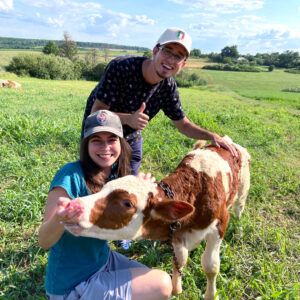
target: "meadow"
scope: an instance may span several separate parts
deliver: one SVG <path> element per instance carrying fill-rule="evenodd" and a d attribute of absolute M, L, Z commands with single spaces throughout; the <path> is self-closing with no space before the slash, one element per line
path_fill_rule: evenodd
<path fill-rule="evenodd" d="M 189 118 L 199 125 L 222 135 L 227 134 L 236 142 L 246 147 L 252 156 L 251 169 L 251 187 L 244 214 L 239 221 L 233 215 L 221 249 L 221 270 L 216 282 L 220 299 L 236 300 L 245 299 L 267 300 L 272 299 L 300 299 L 300 242 L 300 138 L 300 124 L 299 119 L 300 93 L 281 92 L 286 86 L 300 87 L 300 75 L 287 74 L 282 71 L 258 73 L 223 72 L 200 70 L 200 74 L 209 81 L 207 86 L 180 90 L 183 106 Z M 0 89 L 0 96 L 0 262 L 0 299 L 45 299 L 44 293 L 43 278 L 47 261 L 47 252 L 38 247 L 37 230 L 41 221 L 50 181 L 58 168 L 66 162 L 77 159 L 81 122 L 86 100 L 96 82 L 80 81 L 52 81 L 21 77 L 0 71 L 0 78 L 16 80 L 22 84 L 21 90 Z M 145 143 L 142 170 L 151 172 L 158 180 L 174 169 L 181 159 L 192 147 L 194 141 L 179 134 L 161 112 L 143 132 Z M 161 268 L 171 273 L 172 250 L 164 243 L 145 241 L 135 242 L 125 254 L 149 266 Z M 200 300 L 205 290 L 206 280 L 199 261 L 205 245 L 201 245 L 189 255 L 188 263 L 183 273 L 183 294 L 171 299 L 177 300 Z"/>

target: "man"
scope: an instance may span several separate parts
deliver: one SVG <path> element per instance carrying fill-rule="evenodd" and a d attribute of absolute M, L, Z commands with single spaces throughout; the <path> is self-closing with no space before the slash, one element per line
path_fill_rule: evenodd
<path fill-rule="evenodd" d="M 186 117 L 182 108 L 176 83 L 172 76 L 175 76 L 185 65 L 191 50 L 191 38 L 184 30 L 176 28 L 169 28 L 163 32 L 153 49 L 153 56 L 151 59 L 142 57 L 119 57 L 111 61 L 107 67 L 100 81 L 88 98 L 83 121 L 92 112 L 102 109 L 110 110 L 118 114 L 122 122 L 125 136 L 133 151 L 131 166 L 134 176 L 138 173 L 142 158 L 142 141 L 141 132 L 148 124 L 151 119 L 162 109 L 167 116 L 172 120 L 174 125 L 180 132 L 188 137 L 196 139 L 209 140 L 214 144 L 227 149 L 235 156 L 237 155 L 235 148 L 218 135 L 201 128 L 192 122 Z"/>

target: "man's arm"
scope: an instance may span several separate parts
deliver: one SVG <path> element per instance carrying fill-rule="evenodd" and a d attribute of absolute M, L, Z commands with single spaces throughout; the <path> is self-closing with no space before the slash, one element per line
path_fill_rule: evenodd
<path fill-rule="evenodd" d="M 209 140 L 215 145 L 226 149 L 230 151 L 233 156 L 237 156 L 238 155 L 236 150 L 234 146 L 230 144 L 217 134 L 206 130 L 198 126 L 192 122 L 186 117 L 184 117 L 184 118 L 178 121 L 173 121 L 173 122 L 175 126 L 179 131 L 181 133 L 185 135 L 190 138 L 204 140 Z"/>
<path fill-rule="evenodd" d="M 99 110 L 109 110 L 110 106 L 101 101 L 96 98 L 94 102 L 92 107 L 91 112 L 92 113 Z"/>
<path fill-rule="evenodd" d="M 142 103 L 141 107 L 135 112 L 131 114 L 127 113 L 115 112 L 120 118 L 121 122 L 123 125 L 127 125 L 134 129 L 139 130 L 143 130 L 148 124 L 149 116 L 143 113 L 146 107 L 146 103 Z M 101 101 L 97 99 L 96 99 L 92 107 L 91 113 L 92 111 L 92 113 L 98 110 L 105 109 L 105 110 L 109 110 L 110 106 Z"/>

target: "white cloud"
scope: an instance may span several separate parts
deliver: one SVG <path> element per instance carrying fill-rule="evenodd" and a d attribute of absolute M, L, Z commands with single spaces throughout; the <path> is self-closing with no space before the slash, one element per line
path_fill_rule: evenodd
<path fill-rule="evenodd" d="M 27 7 L 31 7 L 28 11 L 34 10 L 34 14 L 29 15 L 22 17 L 27 19 L 27 21 L 33 23 L 40 22 L 40 23 L 53 28 L 62 28 L 69 31 L 76 39 L 76 35 L 81 35 L 97 37 L 101 36 L 102 39 L 110 40 L 112 39 L 117 40 L 119 35 L 123 38 L 128 37 L 130 31 L 134 35 L 136 31 L 140 30 L 146 26 L 153 26 L 156 22 L 145 14 L 137 15 L 131 15 L 127 13 L 113 11 L 102 7 L 102 5 L 95 1 L 65 0 L 21 0 Z"/>
<path fill-rule="evenodd" d="M 138 23 L 143 24 L 150 25 L 154 25 L 155 23 L 155 21 L 154 20 L 149 18 L 145 15 L 136 15 L 138 16 L 134 16 L 133 19 L 134 20 Z"/>
<path fill-rule="evenodd" d="M 13 9 L 13 0 L 0 0 L 0 12 L 2 11 L 7 12 Z"/>
<path fill-rule="evenodd" d="M 63 9 L 69 11 L 69 10 L 74 11 L 78 11 L 76 12 L 80 13 L 82 9 L 84 11 L 91 10 L 97 10 L 102 8 L 101 4 L 94 2 L 85 2 L 81 3 L 77 1 L 71 0 L 50 0 L 52 1 L 44 0 L 23 0 L 23 2 L 27 3 L 27 5 L 38 8 L 44 8 L 58 10 Z"/>
<path fill-rule="evenodd" d="M 102 36 L 105 35 L 109 40 L 109 37 L 116 39 L 119 35 L 122 39 L 130 37 L 130 31 L 134 33 L 140 29 L 145 27 L 145 25 L 150 26 L 154 25 L 156 23 L 155 20 L 149 18 L 145 15 L 137 15 L 133 16 L 129 14 L 108 10 L 102 12 L 102 17 L 101 21 L 96 23 L 91 26 L 86 28 L 87 33 L 98 32 L 96 33 L 102 32 Z M 133 27 L 136 30 L 132 31 Z M 131 38 L 135 37 L 133 36 Z"/>
<path fill-rule="evenodd" d="M 57 27 L 63 28 L 62 27 L 64 26 L 65 22 L 65 21 L 62 15 L 61 15 L 56 18 L 49 17 L 47 20 L 47 23 L 52 26 Z"/>
<path fill-rule="evenodd" d="M 223 47 L 227 45 L 238 45 L 238 48 L 241 53 L 265 52 L 276 51 L 280 52 L 285 49 L 296 51 L 299 47 L 300 29 L 295 29 L 283 24 L 269 22 L 267 19 L 254 15 L 244 15 L 227 19 L 210 16 L 210 18 L 204 19 L 200 22 L 196 22 L 190 25 L 191 33 L 194 39 L 199 41 L 216 40 L 221 41 Z"/>
<path fill-rule="evenodd" d="M 212 0 L 208 1 L 204 0 L 196 0 L 192 1 L 188 0 L 168 0 L 168 1 L 183 5 L 189 10 L 201 9 L 201 11 L 212 11 L 221 14 L 235 13 L 244 10 L 254 10 L 262 8 L 265 0 L 246 0 L 248 1 L 242 0 Z"/>

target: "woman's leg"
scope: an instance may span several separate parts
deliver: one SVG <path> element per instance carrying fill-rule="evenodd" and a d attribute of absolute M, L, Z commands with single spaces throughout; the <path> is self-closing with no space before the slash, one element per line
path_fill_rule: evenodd
<path fill-rule="evenodd" d="M 170 277 L 166 272 L 155 269 L 150 269 L 136 261 L 132 260 L 112 250 L 108 263 L 104 268 L 95 273 L 92 277 L 78 285 L 71 293 L 63 299 L 70 300 L 78 299 L 87 300 L 122 300 L 164 300 L 170 298 L 172 291 L 172 285 Z"/>
<path fill-rule="evenodd" d="M 156 269 L 136 268 L 134 269 L 130 269 L 132 276 L 132 285 L 131 283 L 132 291 L 132 300 L 161 300 L 170 299 L 172 292 L 172 284 L 170 276 L 165 272 L 161 270 Z"/>
<path fill-rule="evenodd" d="M 155 269 L 151 269 L 140 263 L 134 260 L 130 260 L 118 252 L 112 251 L 110 259 L 110 270 L 120 270 L 126 268 L 128 268 L 131 273 L 132 278 L 131 282 L 132 300 L 162 300 L 169 299 L 172 293 L 172 284 L 170 276 L 165 272 L 161 270 Z"/>

